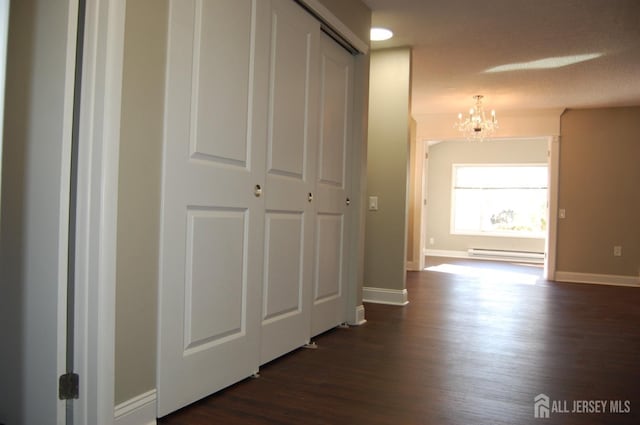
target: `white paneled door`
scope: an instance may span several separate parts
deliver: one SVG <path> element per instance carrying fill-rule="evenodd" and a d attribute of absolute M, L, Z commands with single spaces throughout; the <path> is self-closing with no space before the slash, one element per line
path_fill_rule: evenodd
<path fill-rule="evenodd" d="M 310 337 L 311 283 L 313 261 L 315 163 L 318 129 L 318 72 L 320 28 L 318 22 L 290 0 L 273 0 L 271 32 L 268 131 L 266 166 L 264 269 L 262 298 L 261 365 L 308 342 Z"/>
<path fill-rule="evenodd" d="M 318 167 L 316 181 L 316 204 L 317 216 L 315 222 L 316 230 L 314 271 L 312 293 L 313 298 L 311 331 L 312 335 L 316 335 L 346 321 L 346 294 L 347 268 L 346 262 L 348 247 L 349 200 L 350 175 L 348 166 L 351 162 L 351 129 L 353 98 L 353 77 L 354 57 L 323 33 L 321 41 L 320 112 L 320 133 L 317 160 Z"/>
<path fill-rule="evenodd" d="M 292 0 L 170 0 L 163 168 L 157 383 L 159 417 L 250 376 L 262 365 L 309 342 L 310 337 L 346 321 L 346 270 L 349 182 L 353 65 L 353 57 L 321 32 L 319 23 Z"/>
<path fill-rule="evenodd" d="M 264 225 L 264 171 L 267 95 L 268 55 L 269 9 L 265 0 L 173 0 L 170 4 L 162 197 L 161 251 L 157 384 L 159 417 L 242 379 L 257 371 L 259 360 L 262 260 Z"/>

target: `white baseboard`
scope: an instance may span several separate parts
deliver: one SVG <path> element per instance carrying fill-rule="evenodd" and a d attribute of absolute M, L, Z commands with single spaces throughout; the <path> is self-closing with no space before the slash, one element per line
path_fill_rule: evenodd
<path fill-rule="evenodd" d="M 394 305 L 405 305 L 409 303 L 408 298 L 408 293 L 406 289 L 400 290 L 370 287 L 363 287 L 363 302 Z"/>
<path fill-rule="evenodd" d="M 366 323 L 365 314 L 365 309 L 363 305 L 360 305 L 356 307 L 355 312 L 355 319 L 353 323 L 348 323 L 353 326 L 358 326 L 362 325 Z"/>
<path fill-rule="evenodd" d="M 512 257 L 504 256 L 506 257 L 487 255 L 488 256 L 476 255 L 469 255 L 469 251 L 443 250 L 431 250 L 426 250 L 425 256 L 438 257 L 460 258 L 464 259 L 481 260 L 524 263 L 543 264 L 545 260 L 525 258 L 517 256 Z"/>
<path fill-rule="evenodd" d="M 157 425 L 156 416 L 156 390 L 154 389 L 133 398 L 115 406 L 114 419 L 115 417 L 114 425 Z"/>
<path fill-rule="evenodd" d="M 445 250 L 429 249 L 425 249 L 425 256 L 441 257 L 458 258 L 470 258 L 467 251 Z"/>
<path fill-rule="evenodd" d="M 555 281 L 562 282 L 608 285 L 621 286 L 640 286 L 640 277 L 636 276 L 607 275 L 603 274 L 596 274 L 572 272 L 560 271 L 555 271 Z"/>

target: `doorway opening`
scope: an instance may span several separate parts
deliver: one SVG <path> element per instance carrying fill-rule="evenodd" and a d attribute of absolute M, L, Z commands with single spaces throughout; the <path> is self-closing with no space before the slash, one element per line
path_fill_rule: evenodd
<path fill-rule="evenodd" d="M 558 158 L 559 149 L 557 137 L 544 136 L 532 138 L 489 139 L 481 143 L 470 143 L 462 140 L 426 141 L 417 143 L 424 151 L 422 167 L 422 203 L 416 203 L 420 210 L 421 226 L 413 235 L 420 240 L 421 262 L 420 271 L 432 266 L 431 257 L 457 258 L 470 261 L 477 259 L 525 264 L 533 270 L 541 269 L 541 278 L 554 280 L 555 258 Z"/>

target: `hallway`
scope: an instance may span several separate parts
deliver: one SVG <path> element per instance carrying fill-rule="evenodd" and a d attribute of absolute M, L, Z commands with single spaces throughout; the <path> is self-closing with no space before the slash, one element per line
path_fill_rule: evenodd
<path fill-rule="evenodd" d="M 405 307 L 367 304 L 365 326 L 333 330 L 316 338 L 318 350 L 300 349 L 263 367 L 260 379 L 249 379 L 160 420 L 161 425 L 239 424 L 248 425 L 296 424 L 367 425 L 371 424 L 496 425 L 532 424 L 543 423 L 534 417 L 534 397 L 544 393 L 554 401 L 566 401 L 569 411 L 578 400 L 630 401 L 630 413 L 611 414 L 607 403 L 606 413 L 561 413 L 553 410 L 546 424 L 637 424 L 640 420 L 640 369 L 637 364 L 640 353 L 640 293 L 637 288 L 552 283 L 536 279 L 526 284 L 509 282 L 504 272 L 526 275 L 529 268 L 494 263 L 504 273 L 493 280 L 487 275 L 477 276 L 438 271 L 409 272 L 407 282 L 410 304 Z"/>

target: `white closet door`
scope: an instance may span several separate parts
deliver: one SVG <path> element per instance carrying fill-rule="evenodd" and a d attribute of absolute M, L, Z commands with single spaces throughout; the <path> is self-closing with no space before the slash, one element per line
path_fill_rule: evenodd
<path fill-rule="evenodd" d="M 350 54 L 327 36 L 323 34 L 321 42 L 321 114 L 317 180 L 316 186 L 317 202 L 315 253 L 313 286 L 312 335 L 316 335 L 346 321 L 346 301 L 347 267 L 349 211 L 348 203 L 350 178 L 348 166 L 351 162 L 351 131 L 353 92 L 353 75 L 354 59 Z"/>
<path fill-rule="evenodd" d="M 266 205 L 265 218 L 263 295 L 262 306 L 261 365 L 307 343 L 310 337 L 310 293 L 313 261 L 314 203 L 315 163 L 317 140 L 318 94 L 319 24 L 292 0 L 274 0 L 272 4 L 271 29 L 269 107 L 265 199 Z"/>
<path fill-rule="evenodd" d="M 269 12 L 265 0 L 174 0 L 170 2 L 163 168 L 157 381 L 159 417 L 249 376 L 257 370 L 259 359 L 262 259 L 262 245 L 264 230 L 264 201 L 253 192 L 257 184 L 264 188 L 268 57 Z"/>

